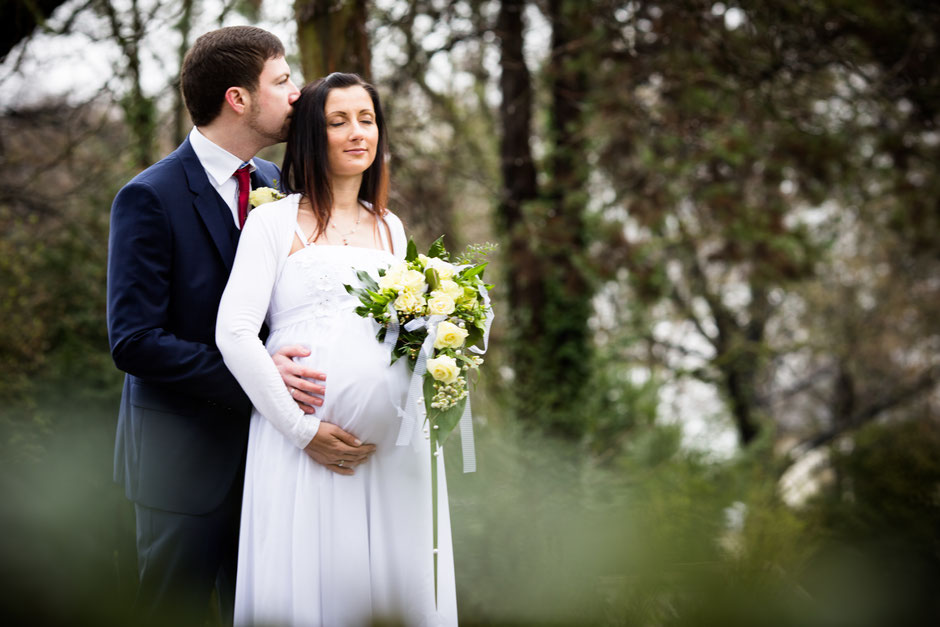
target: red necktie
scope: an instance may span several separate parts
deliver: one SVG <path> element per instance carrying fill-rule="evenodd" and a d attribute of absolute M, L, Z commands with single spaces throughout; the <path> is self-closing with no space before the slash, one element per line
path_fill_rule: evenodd
<path fill-rule="evenodd" d="M 238 183 L 238 220 L 240 230 L 244 225 L 247 217 L 248 209 L 248 203 L 250 188 L 250 173 L 248 164 L 243 164 L 234 174 Z"/>

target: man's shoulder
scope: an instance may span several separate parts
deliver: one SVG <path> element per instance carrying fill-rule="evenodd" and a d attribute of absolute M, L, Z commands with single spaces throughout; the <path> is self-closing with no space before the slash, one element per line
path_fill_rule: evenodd
<path fill-rule="evenodd" d="M 182 158 L 183 144 L 171 153 L 134 176 L 124 187 L 124 189 L 143 188 L 148 188 L 156 193 L 177 191 L 186 184 L 187 177 Z"/>
<path fill-rule="evenodd" d="M 280 170 L 278 166 L 272 162 L 255 157 L 252 161 L 255 165 L 257 171 L 266 182 L 270 182 L 272 187 L 280 187 Z"/>

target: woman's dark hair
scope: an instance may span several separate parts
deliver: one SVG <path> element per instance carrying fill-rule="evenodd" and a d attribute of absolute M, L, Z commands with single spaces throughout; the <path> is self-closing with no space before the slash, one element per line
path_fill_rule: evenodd
<path fill-rule="evenodd" d="M 211 31 L 199 37 L 183 59 L 179 86 L 194 125 L 201 126 L 209 124 L 217 117 L 223 106 L 226 91 L 231 87 L 242 87 L 253 93 L 258 87 L 260 75 L 267 60 L 285 55 L 283 45 L 276 36 L 262 29 L 250 26 L 232 26 Z"/>
<path fill-rule="evenodd" d="M 294 104 L 282 168 L 283 184 L 287 192 L 304 194 L 309 201 L 317 221 L 317 230 L 315 237 L 321 236 L 329 221 L 333 202 L 333 195 L 329 180 L 329 172 L 325 107 L 328 94 L 332 89 L 362 86 L 371 97 L 379 135 L 374 161 L 363 174 L 358 196 L 370 212 L 380 218 L 385 215 L 389 186 L 387 164 L 388 143 L 385 123 L 378 93 L 373 86 L 366 82 L 358 74 L 344 73 L 333 73 L 308 84 L 302 89 L 300 97 Z"/>

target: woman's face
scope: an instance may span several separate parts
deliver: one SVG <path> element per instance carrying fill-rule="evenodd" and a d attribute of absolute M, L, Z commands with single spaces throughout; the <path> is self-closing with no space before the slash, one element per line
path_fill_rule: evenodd
<path fill-rule="evenodd" d="M 360 176 L 374 161 L 379 135 L 379 131 L 371 97 L 363 87 L 357 85 L 349 87 L 333 89 L 328 93 L 324 109 L 327 128 L 327 149 L 330 176 L 337 177 Z"/>

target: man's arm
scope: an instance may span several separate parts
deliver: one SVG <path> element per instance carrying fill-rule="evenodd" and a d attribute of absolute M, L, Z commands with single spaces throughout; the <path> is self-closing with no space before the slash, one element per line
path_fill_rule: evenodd
<path fill-rule="evenodd" d="M 200 398 L 223 406 L 248 410 L 249 401 L 225 366 L 217 349 L 209 344 L 182 339 L 168 329 L 173 247 L 170 223 L 158 196 L 148 184 L 137 182 L 124 187 L 116 197 L 112 207 L 108 262 L 108 329 L 113 358 L 117 367 L 146 381 L 169 386 L 183 394 Z"/>

